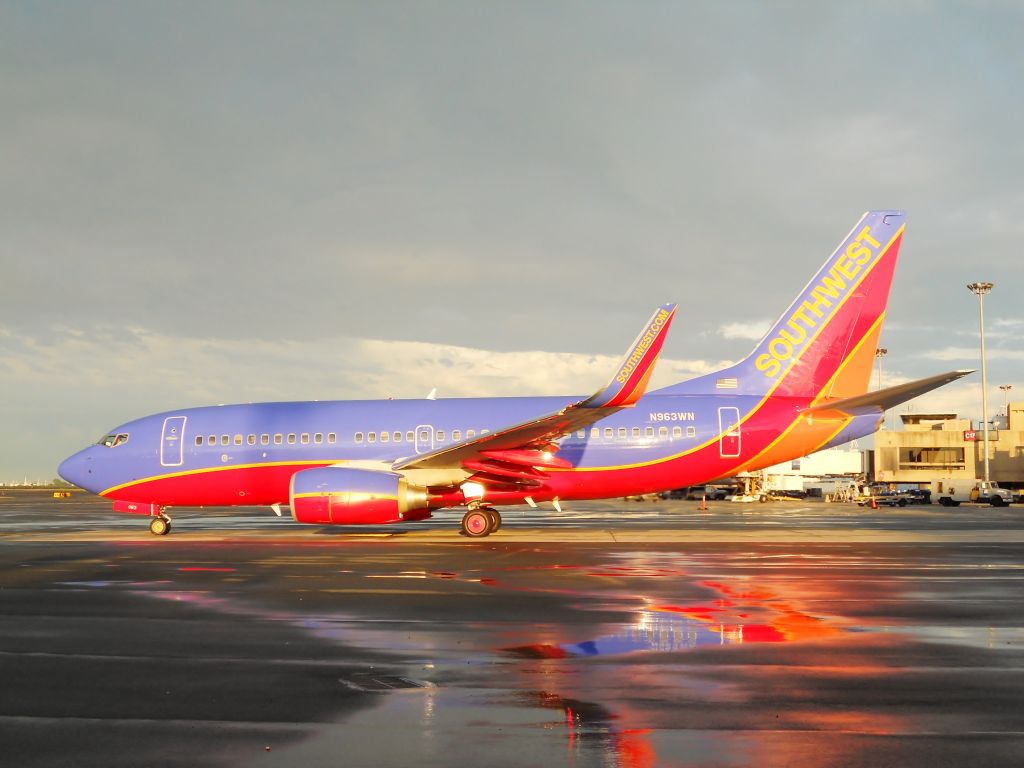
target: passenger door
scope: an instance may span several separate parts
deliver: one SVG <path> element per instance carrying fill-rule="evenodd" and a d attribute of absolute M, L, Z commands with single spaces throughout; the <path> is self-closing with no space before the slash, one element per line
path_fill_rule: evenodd
<path fill-rule="evenodd" d="M 179 466 L 183 465 L 184 427 L 187 416 L 174 416 L 165 418 L 163 425 L 160 452 L 160 464 L 166 467 Z"/>
<path fill-rule="evenodd" d="M 720 441 L 720 457 L 725 458 L 739 457 L 741 450 L 741 438 L 739 409 L 735 407 L 719 407 L 718 412 Z"/>

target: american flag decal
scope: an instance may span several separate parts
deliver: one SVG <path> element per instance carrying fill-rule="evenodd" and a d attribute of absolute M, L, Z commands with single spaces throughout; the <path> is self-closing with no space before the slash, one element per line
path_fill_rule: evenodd
<path fill-rule="evenodd" d="M 736 389 L 738 386 L 738 380 L 734 377 L 730 377 L 726 378 L 720 378 L 716 380 L 716 389 Z"/>

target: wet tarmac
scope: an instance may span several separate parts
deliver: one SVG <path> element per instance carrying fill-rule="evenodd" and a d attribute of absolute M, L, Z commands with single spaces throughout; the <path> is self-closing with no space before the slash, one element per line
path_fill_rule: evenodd
<path fill-rule="evenodd" d="M 510 510 L 499 533 L 480 541 L 458 536 L 456 515 L 399 528 L 323 528 L 300 526 L 262 509 L 231 515 L 178 510 L 171 536 L 152 537 L 143 520 L 109 513 L 107 503 L 79 495 L 67 500 L 13 494 L 0 497 L 0 739 L 4 765 L 498 766 L 1016 766 L 1024 762 L 1024 507 L 913 507 L 876 510 L 811 502 L 745 505 L 718 502 L 702 513 L 693 502 L 575 504 L 564 513 Z"/>

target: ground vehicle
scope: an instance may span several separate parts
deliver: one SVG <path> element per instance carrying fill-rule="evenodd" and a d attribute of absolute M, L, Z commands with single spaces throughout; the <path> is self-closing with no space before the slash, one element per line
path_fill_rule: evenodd
<path fill-rule="evenodd" d="M 855 498 L 856 503 L 860 506 L 870 505 L 875 506 L 898 506 L 903 507 L 907 505 L 910 500 L 909 495 L 905 492 L 892 490 L 884 486 L 864 486 Z"/>
<path fill-rule="evenodd" d="M 962 502 L 988 503 L 994 506 L 1006 506 L 1014 500 L 1011 490 L 999 487 L 998 483 L 980 480 L 968 481 L 947 478 L 936 482 L 937 489 L 936 493 L 939 503 L 945 506 L 957 506 Z"/>

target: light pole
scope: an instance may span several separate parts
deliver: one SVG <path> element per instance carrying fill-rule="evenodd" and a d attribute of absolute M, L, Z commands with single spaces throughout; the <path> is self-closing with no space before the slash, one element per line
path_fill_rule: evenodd
<path fill-rule="evenodd" d="M 984 479 L 987 488 L 989 481 L 989 429 L 987 399 L 987 380 L 985 346 L 984 325 L 984 295 L 990 292 L 994 284 L 990 282 L 976 282 L 967 285 L 968 289 L 975 293 L 979 298 L 980 336 L 980 342 L 982 377 L 982 402 L 984 469 Z"/>
<path fill-rule="evenodd" d="M 882 359 L 886 356 L 888 351 L 887 348 L 876 348 L 875 355 L 877 362 L 877 389 L 881 390 L 882 374 Z M 884 427 L 886 417 L 886 413 L 883 411 L 882 426 Z"/>
<path fill-rule="evenodd" d="M 999 388 L 1003 391 L 1004 397 L 1004 414 L 1008 421 L 1008 391 L 1012 389 L 1012 384 L 1007 384 L 1005 385 L 1000 385 Z"/>

